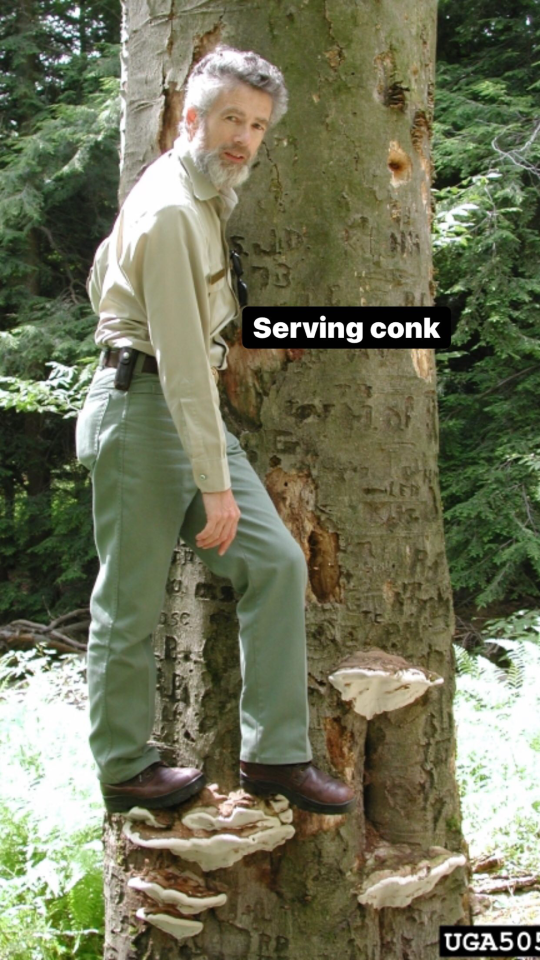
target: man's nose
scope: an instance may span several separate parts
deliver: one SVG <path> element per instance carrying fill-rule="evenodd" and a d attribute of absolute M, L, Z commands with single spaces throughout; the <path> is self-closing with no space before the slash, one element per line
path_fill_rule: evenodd
<path fill-rule="evenodd" d="M 247 126 L 242 127 L 238 126 L 235 132 L 234 139 L 236 143 L 248 146 L 250 139 L 250 134 L 249 130 Z"/>

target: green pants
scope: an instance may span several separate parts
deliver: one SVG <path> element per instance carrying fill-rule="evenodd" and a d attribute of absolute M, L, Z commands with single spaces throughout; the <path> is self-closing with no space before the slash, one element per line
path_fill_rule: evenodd
<path fill-rule="evenodd" d="M 241 513 L 236 537 L 222 558 L 217 549 L 199 550 L 194 539 L 206 524 L 204 505 L 155 374 L 135 374 L 128 393 L 114 389 L 115 369 L 98 369 L 77 424 L 77 456 L 92 471 L 95 539 L 101 568 L 92 594 L 88 663 L 90 714 L 90 743 L 101 781 L 112 783 L 130 779 L 160 757 L 149 743 L 154 719 L 156 673 L 152 639 L 161 611 L 172 554 L 179 535 L 215 574 L 229 578 L 240 597 L 237 608 L 240 630 L 240 661 L 242 680 L 240 715 L 242 760 L 264 763 L 294 763 L 313 759 L 308 736 L 307 664 L 304 611 L 307 570 L 303 552 L 284 525 L 236 438 L 226 430 L 232 489 Z"/>

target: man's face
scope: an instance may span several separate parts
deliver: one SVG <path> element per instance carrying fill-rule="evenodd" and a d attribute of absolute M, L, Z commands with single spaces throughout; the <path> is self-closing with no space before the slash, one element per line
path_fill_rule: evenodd
<path fill-rule="evenodd" d="M 269 123 L 274 102 L 269 94 L 241 83 L 226 88 L 216 97 L 206 117 L 200 118 L 194 108 L 187 111 L 187 122 L 193 157 L 199 168 L 208 175 L 218 189 L 237 186 L 246 180 Z"/>

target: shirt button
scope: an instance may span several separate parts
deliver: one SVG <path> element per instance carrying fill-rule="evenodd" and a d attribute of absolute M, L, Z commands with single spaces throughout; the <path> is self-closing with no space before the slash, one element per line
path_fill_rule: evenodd
<path fill-rule="evenodd" d="M 208 477 L 204 474 L 200 474 L 200 479 L 202 480 L 206 480 L 207 478 Z"/>

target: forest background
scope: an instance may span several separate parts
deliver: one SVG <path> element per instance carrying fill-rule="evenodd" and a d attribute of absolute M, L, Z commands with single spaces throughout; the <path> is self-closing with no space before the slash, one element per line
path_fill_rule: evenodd
<path fill-rule="evenodd" d="M 74 460 L 74 419 L 98 359 L 92 336 L 96 323 L 85 293 L 85 280 L 97 245 L 111 227 L 117 207 L 119 128 L 119 56 L 120 6 L 117 0 L 89 0 L 76 6 L 67 0 L 24 0 L 0 12 L 0 623 L 21 617 L 42 622 L 86 604 L 97 567 L 90 525 L 89 478 Z M 441 0 L 439 14 L 435 126 L 433 145 L 436 211 L 434 241 L 438 302 L 451 307 L 454 324 L 452 349 L 437 354 L 441 436 L 440 468 L 448 554 L 458 611 L 495 603 L 534 606 L 540 593 L 540 457 L 537 409 L 540 381 L 540 237 L 539 0 L 455 4 Z"/>
<path fill-rule="evenodd" d="M 540 389 L 540 71 L 540 0 L 471 0 L 467 5 L 440 0 L 434 139 L 434 247 L 438 302 L 451 307 L 453 323 L 452 349 L 437 352 L 440 427 L 440 476 L 445 515 L 446 541 L 462 645 L 488 655 L 487 668 L 465 654 L 460 662 L 463 675 L 475 678 L 476 694 L 491 667 L 524 695 L 523 668 L 532 664 L 534 654 L 510 645 L 526 633 L 538 643 L 540 595 L 540 437 L 537 412 Z M 117 208 L 119 144 L 119 62 L 120 6 L 117 0 L 21 0 L 13 6 L 2 0 L 0 16 L 0 624 L 22 618 L 44 624 L 74 609 L 86 608 L 97 567 L 92 538 L 89 479 L 74 457 L 74 421 L 98 360 L 93 335 L 96 321 L 86 297 L 85 280 L 97 245 L 110 230 Z M 471 618 L 499 617 L 518 611 L 499 644 L 487 648 Z M 0 669 L 8 680 L 24 667 L 22 658 Z M 76 670 L 67 683 L 75 700 L 83 696 Z M 37 672 L 28 655 L 27 673 Z"/>

